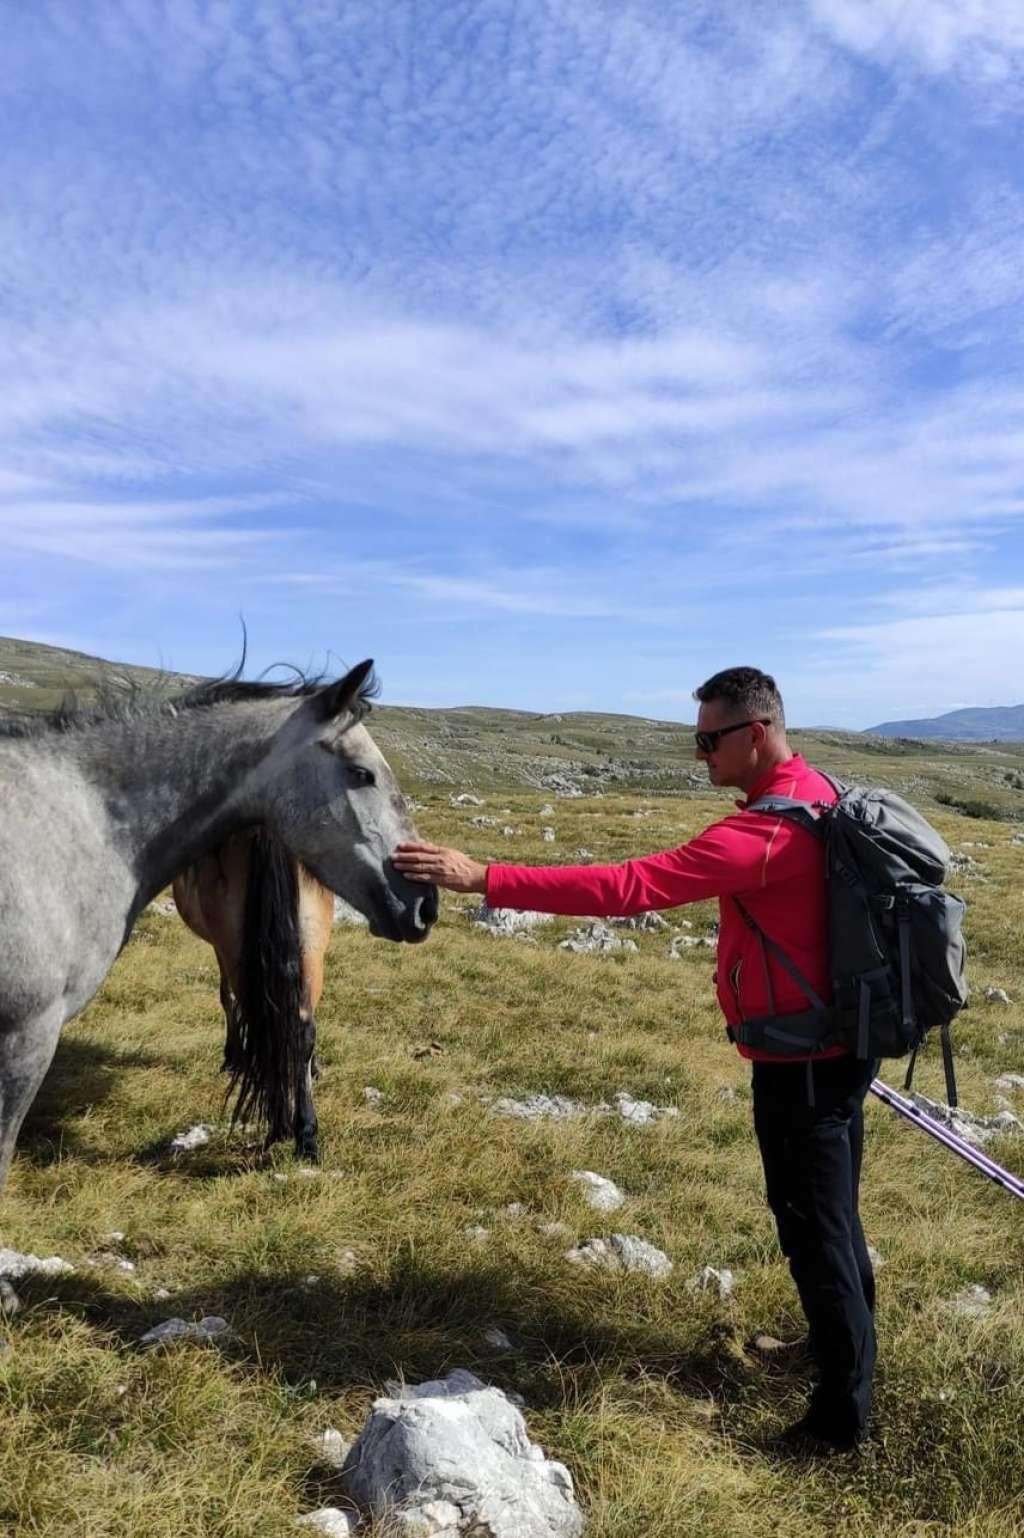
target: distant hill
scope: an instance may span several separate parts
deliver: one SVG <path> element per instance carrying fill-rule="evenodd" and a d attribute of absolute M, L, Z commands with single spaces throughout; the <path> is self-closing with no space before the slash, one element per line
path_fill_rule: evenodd
<path fill-rule="evenodd" d="M 467 791 L 491 797 L 532 790 L 549 797 L 628 793 L 635 795 L 708 796 L 707 772 L 694 759 L 693 728 L 682 723 L 596 711 L 539 712 L 480 706 L 433 708 L 377 704 L 371 722 L 373 735 L 410 794 L 447 796 Z M 791 744 L 810 761 L 848 781 L 887 784 L 914 800 L 950 807 L 975 806 L 978 814 L 1024 820 L 1024 732 L 998 746 L 946 740 L 917 740 L 834 729 L 792 730 Z M 0 638 L 0 712 L 51 709 L 69 691 L 84 705 L 93 700 L 98 683 L 129 683 L 164 694 L 195 682 L 194 678 L 111 661 L 37 643 Z M 712 793 L 730 810 L 736 793 L 726 790 Z M 387 658 L 380 667 L 387 686 Z"/>
<path fill-rule="evenodd" d="M 890 737 L 910 737 L 922 739 L 941 739 L 955 741 L 1024 741 L 1024 704 L 1015 706 L 983 708 L 973 707 L 955 710 L 934 718 L 911 719 L 886 722 L 868 729 L 875 734 Z"/>

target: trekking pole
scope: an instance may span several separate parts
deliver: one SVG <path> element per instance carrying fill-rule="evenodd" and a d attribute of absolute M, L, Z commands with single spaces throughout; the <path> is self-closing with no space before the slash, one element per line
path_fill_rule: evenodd
<path fill-rule="evenodd" d="M 1024 1180 L 1010 1172 L 948 1128 L 937 1122 L 912 1102 L 906 1099 L 878 1078 L 870 1084 L 871 1092 L 891 1108 L 919 1127 L 1018 1199 L 1024 1200 Z"/>

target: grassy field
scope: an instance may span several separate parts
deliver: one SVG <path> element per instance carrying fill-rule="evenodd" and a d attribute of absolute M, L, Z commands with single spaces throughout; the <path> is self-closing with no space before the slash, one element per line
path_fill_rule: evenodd
<path fill-rule="evenodd" d="M 465 901 L 450 898 L 427 945 L 404 950 L 350 929 L 335 932 L 321 1011 L 323 1169 L 306 1176 L 282 1147 L 267 1159 L 241 1135 L 174 1157 L 167 1140 L 196 1121 L 222 1123 L 218 1069 L 221 1028 L 213 955 L 174 918 L 149 909 L 99 997 L 69 1028 L 26 1128 L 3 1203 L 2 1244 L 71 1261 L 75 1275 L 19 1282 L 23 1310 L 0 1328 L 0 1531 L 77 1538 L 273 1538 L 312 1506 L 346 1503 L 335 1475 L 319 1461 L 314 1439 L 328 1425 L 354 1435 L 386 1378 L 423 1379 L 460 1365 L 524 1397 L 531 1436 L 572 1468 L 592 1538 L 730 1538 L 737 1534 L 1008 1538 L 1024 1530 L 1024 1226 L 1019 1205 L 871 1099 L 863 1208 L 868 1237 L 881 1253 L 877 1433 L 870 1456 L 790 1468 L 767 1457 L 762 1440 L 800 1412 L 806 1387 L 799 1371 L 759 1363 L 744 1345 L 758 1330 L 793 1339 L 802 1322 L 763 1198 L 744 1067 L 724 1038 L 711 987 L 712 952 L 700 947 L 670 961 L 666 934 L 637 935 L 638 954 L 588 957 L 558 951 L 568 920 L 537 930 L 537 945 L 495 939 L 468 924 Z M 981 867 L 951 883 L 968 897 L 973 1001 L 956 1030 L 962 1101 L 974 1112 L 997 1110 L 996 1074 L 1024 1071 L 1024 845 L 1011 843 L 1015 825 L 930 807 L 942 832 Z M 561 801 L 542 817 L 543 791 L 487 791 L 483 807 L 452 807 L 447 785 L 419 784 L 420 831 L 487 856 L 527 860 L 609 859 L 681 841 L 723 811 L 722 797 L 621 794 Z M 605 1101 L 621 1090 L 679 1108 L 679 1118 L 642 1131 L 608 1119 L 525 1124 L 491 1114 L 486 1098 L 535 1090 Z M 667 1251 L 676 1268 L 666 1281 L 584 1274 L 563 1259 L 570 1244 L 614 1231 L 640 1235 Z M 215 1343 L 140 1350 L 139 1337 L 164 1317 L 223 1314 L 232 1328 Z M 567 1176 L 586 1168 L 615 1179 L 630 1199 L 612 1218 L 590 1212 Z M 728 1303 L 692 1291 L 687 1282 L 705 1263 L 733 1268 L 739 1285 Z M 975 1281 L 993 1292 L 993 1305 L 977 1319 L 958 1314 L 949 1300 Z M 942 1071 L 933 1051 L 919 1071 L 919 1088 L 941 1099 Z M 989 1152 L 1024 1174 L 1024 1141 L 1006 1138 Z M 110 1231 L 134 1272 L 85 1260 L 111 1248 Z M 714 915 L 709 904 L 672 915 L 702 933 Z M 483 1339 L 499 1323 L 517 1344 L 502 1352 Z M 988 984 L 1008 991 L 1010 1007 L 985 1001 Z M 553 1239 L 538 1227 L 557 1218 L 570 1232 Z M 379 1109 L 364 1102 L 365 1085 L 384 1092 Z"/>

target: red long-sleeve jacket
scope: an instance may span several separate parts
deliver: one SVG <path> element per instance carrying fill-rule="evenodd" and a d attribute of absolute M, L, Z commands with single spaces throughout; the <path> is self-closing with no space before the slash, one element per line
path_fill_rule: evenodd
<path fill-rule="evenodd" d="M 832 785 L 797 754 L 770 771 L 737 806 L 741 809 L 675 849 L 607 866 L 531 867 L 495 864 L 487 868 L 486 900 L 490 905 L 573 915 L 625 915 L 718 897 L 720 917 L 716 980 L 719 1003 L 729 1025 L 771 1014 L 798 1013 L 808 1008 L 808 998 L 744 922 L 733 899 L 738 896 L 750 914 L 802 972 L 825 1002 L 831 999 L 823 846 L 811 833 L 779 815 L 742 810 L 768 794 L 831 803 L 837 798 Z M 739 1046 L 746 1058 L 774 1060 L 774 1055 Z M 817 1056 L 843 1055 L 842 1047 Z M 807 1060 L 786 1056 L 788 1062 Z"/>

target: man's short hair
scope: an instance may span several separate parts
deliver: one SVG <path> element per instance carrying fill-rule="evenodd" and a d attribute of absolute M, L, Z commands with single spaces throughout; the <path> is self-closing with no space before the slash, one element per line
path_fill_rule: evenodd
<path fill-rule="evenodd" d="M 694 691 L 694 698 L 701 703 L 720 701 L 731 713 L 756 719 L 769 718 L 777 726 L 785 726 L 783 701 L 773 677 L 754 667 L 740 666 L 722 670 L 713 675 Z"/>

